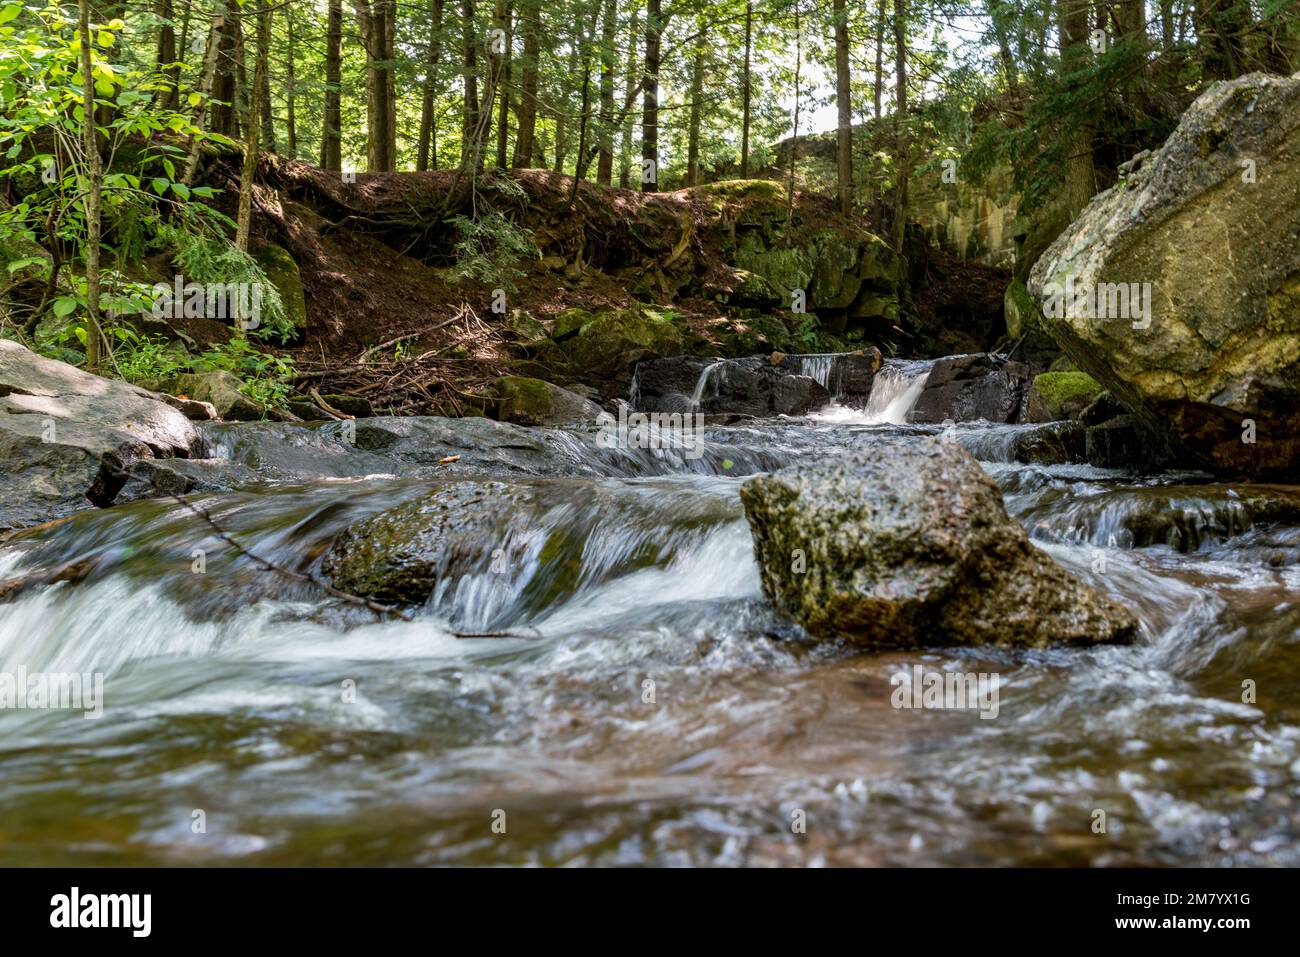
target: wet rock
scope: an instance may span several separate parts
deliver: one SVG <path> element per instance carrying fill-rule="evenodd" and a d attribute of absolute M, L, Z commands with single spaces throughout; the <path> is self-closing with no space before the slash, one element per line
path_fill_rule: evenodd
<path fill-rule="evenodd" d="M 453 619 L 459 618 L 451 592 L 461 579 L 478 574 L 486 579 L 471 613 L 482 627 L 496 621 L 495 607 L 505 615 L 505 624 L 518 625 L 520 615 L 552 609 L 582 586 L 646 568 L 667 566 L 684 542 L 696 539 L 701 526 L 735 518 L 735 505 L 685 489 L 660 488 L 650 497 L 641 489 L 585 479 L 489 479 L 455 478 L 440 482 L 416 498 L 361 519 L 335 538 L 321 565 L 336 587 L 377 600 L 421 605 L 437 594 Z"/>
<path fill-rule="evenodd" d="M 496 381 L 497 394 L 501 397 L 497 418 L 502 421 L 531 426 L 556 425 L 594 422 L 602 410 L 600 406 L 570 391 L 540 379 L 517 376 L 503 376 Z"/>
<path fill-rule="evenodd" d="M 408 465 L 436 467 L 439 472 L 460 473 L 559 475 L 581 473 L 583 469 L 573 456 L 563 434 L 533 429 L 480 417 L 454 418 L 418 416 L 414 417 L 380 417 L 358 420 L 354 423 L 356 448 Z M 337 423 L 323 428 L 332 432 L 347 428 L 347 423 Z"/>
<path fill-rule="evenodd" d="M 856 453 L 843 459 L 788 468 L 749 480 L 741 490 L 767 597 L 815 637 L 843 636 L 868 647 L 995 644 L 1024 647 L 1130 641 L 1138 628 L 1132 615 L 1065 571 L 1031 544 L 1023 528 L 1007 516 L 999 490 L 964 449 L 952 442 L 930 439 L 889 441 L 867 453 Z"/>
<path fill-rule="evenodd" d="M 1300 191 L 1300 76 L 1285 78 L 1256 73 L 1214 85 L 1195 101 L 1165 144 L 1095 199 L 1035 263 L 1027 286 L 1042 304 L 1049 332 L 1076 365 L 1099 381 L 1183 463 L 1225 472 L 1294 477 L 1300 470 L 1300 203 L 1293 201 Z M 1068 279 L 1080 301 L 1074 310 L 1062 300 Z M 1103 308 L 1091 309 L 1079 293 L 1097 293 Z"/>
<path fill-rule="evenodd" d="M 796 358 L 787 356 L 779 365 L 773 365 L 769 357 L 755 356 L 749 358 L 726 360 L 703 360 L 692 357 L 672 357 L 641 363 L 637 371 L 638 407 L 643 411 L 746 415 L 756 417 L 771 415 L 803 415 L 829 404 L 831 394 L 813 378 L 799 373 Z M 702 376 L 706 376 L 697 409 L 691 402 Z"/>
<path fill-rule="evenodd" d="M 1136 416 L 1122 414 L 1099 425 L 1089 426 L 1086 430 L 1086 459 L 1089 464 L 1102 468 L 1137 468 L 1161 465 L 1160 442 Z"/>
<path fill-rule="evenodd" d="M 963 422 L 982 420 L 999 423 L 1017 422 L 1024 398 L 1030 383 L 1028 366 L 993 354 L 979 353 L 940 359 L 933 365 L 925 386 L 912 412 L 912 422 L 935 423 L 946 421 Z"/>
<path fill-rule="evenodd" d="M 385 602 L 418 603 L 427 600 L 440 580 L 459 577 L 471 571 L 486 569 L 494 551 L 501 547 L 502 514 L 520 506 L 525 493 L 503 482 L 455 482 L 441 485 L 428 495 L 363 520 L 347 529 L 333 544 L 322 566 L 336 588 Z"/>
<path fill-rule="evenodd" d="M 1034 368 L 1043 368 L 1051 365 L 1060 355 L 1060 348 L 1048 333 L 1037 301 L 1031 296 L 1023 283 L 1015 279 L 1008 287 L 1004 295 L 1004 314 L 1008 341 L 1014 349 L 1017 358 Z"/>
<path fill-rule="evenodd" d="M 1107 392 L 1103 391 L 1086 407 L 1079 413 L 1079 420 L 1086 426 L 1098 425 L 1120 416 L 1127 414 L 1127 410 Z"/>
<path fill-rule="evenodd" d="M 185 415 L 154 394 L 124 382 L 102 378 L 57 361 L 38 356 L 18 343 L 0 338 L 0 528 L 14 528 L 34 524 L 93 506 L 112 505 L 127 480 L 125 473 L 139 461 L 155 457 L 186 456 L 200 444 L 197 429 Z"/>
<path fill-rule="evenodd" d="M 1062 421 L 1049 423 L 1026 432 L 1018 438 L 1011 458 L 1019 462 L 1043 465 L 1078 463 L 1086 462 L 1086 438 L 1084 426 L 1076 421 Z"/>

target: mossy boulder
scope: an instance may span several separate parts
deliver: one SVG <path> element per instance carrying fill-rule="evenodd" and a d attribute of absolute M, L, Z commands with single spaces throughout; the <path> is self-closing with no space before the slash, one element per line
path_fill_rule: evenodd
<path fill-rule="evenodd" d="M 1291 480 L 1300 472 L 1300 181 L 1300 75 L 1287 78 L 1254 73 L 1210 86 L 1190 107 L 1162 148 L 1121 166 L 1119 183 L 1097 196 L 1034 265 L 1026 287 L 1042 304 L 1049 332 L 1073 362 L 1111 392 L 1177 462 L 1214 471 Z M 1243 174 L 1243 159 L 1252 159 L 1253 177 Z"/>
<path fill-rule="evenodd" d="M 794 290 L 803 290 L 806 294 L 811 286 L 814 273 L 814 260 L 809 251 L 799 247 L 770 246 L 759 233 L 754 232 L 745 235 L 738 243 L 734 258 L 737 267 L 759 275 L 779 291 L 781 299 L 788 303 Z"/>
<path fill-rule="evenodd" d="M 1021 647 L 1132 641 L 1138 629 L 1132 614 L 1071 575 L 1031 543 L 1022 527 L 1007 516 L 1000 491 L 968 452 L 952 441 L 909 438 L 889 438 L 876 447 L 840 458 L 790 467 L 751 479 L 742 486 L 741 498 L 752 533 L 765 596 L 817 638 L 843 638 L 871 648 L 928 645 L 997 645 Z"/>
<path fill-rule="evenodd" d="M 285 320 L 294 332 L 294 337 L 300 341 L 307 331 L 307 314 L 303 284 L 297 263 L 284 247 L 267 243 L 253 249 L 253 257 L 279 295 L 284 308 Z"/>
<path fill-rule="evenodd" d="M 500 398 L 496 416 L 499 420 L 522 425 L 544 426 L 594 422 L 601 412 L 600 407 L 585 398 L 544 380 L 521 376 L 503 376 L 496 381 L 496 391 Z"/>
<path fill-rule="evenodd" d="M 221 419 L 233 421 L 256 421 L 264 418 L 267 410 L 242 392 L 243 382 L 234 374 L 224 370 L 216 370 L 210 372 L 181 374 L 171 381 L 168 391 L 176 395 L 184 395 L 191 399 L 212 404 Z"/>
<path fill-rule="evenodd" d="M 633 307 L 604 309 L 594 313 L 579 309 L 566 309 L 557 316 L 553 324 L 552 345 L 541 358 L 558 368 L 563 368 L 568 379 L 602 387 L 609 397 L 621 393 L 628 386 L 637 361 L 658 356 L 679 355 L 686 351 L 687 331 L 674 312 L 638 305 Z"/>
<path fill-rule="evenodd" d="M 1079 371 L 1042 373 L 1034 378 L 1027 401 L 1028 411 L 1026 421 L 1045 422 L 1077 418 L 1104 390 L 1089 374 Z"/>

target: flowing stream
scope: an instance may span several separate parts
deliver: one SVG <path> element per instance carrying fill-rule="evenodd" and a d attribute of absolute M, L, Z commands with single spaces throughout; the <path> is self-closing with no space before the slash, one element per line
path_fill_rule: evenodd
<path fill-rule="evenodd" d="M 938 428 L 902 425 L 926 369 L 891 363 L 866 411 L 710 430 L 704 456 L 601 448 L 586 430 L 553 432 L 583 477 L 504 479 L 535 487 L 537 507 L 504 512 L 494 521 L 502 548 L 439 589 L 411 621 L 380 622 L 231 552 L 196 513 L 162 499 L 116 506 L 21 534 L 0 548 L 0 580 L 85 557 L 96 562 L 88 581 L 32 590 L 0 608 L 0 672 L 100 672 L 105 676 L 103 717 L 58 710 L 0 710 L 0 864 L 986 864 L 1300 864 L 1300 522 L 1300 489 L 1213 484 L 1196 475 L 1132 475 L 1080 466 L 1033 466 L 1004 461 L 1021 426 L 958 426 L 947 431 L 979 457 L 1037 543 L 1066 567 L 1135 610 L 1144 631 L 1138 645 L 1091 650 L 863 652 L 841 642 L 814 643 L 765 604 L 737 491 L 747 474 L 875 446 L 883 434 L 931 434 Z M 315 571 L 333 537 L 354 520 L 427 492 L 431 479 L 367 478 L 255 484 L 244 491 L 193 497 L 221 527 L 260 555 L 288 568 Z M 999 713 L 892 708 L 892 676 L 914 667 L 1000 675 Z M 514 637 L 458 640 L 451 631 L 509 631 Z M 506 834 L 492 832 L 495 811 L 505 812 Z M 1106 834 L 1094 833 L 1097 810 L 1106 812 Z M 806 833 L 790 826 L 802 810 Z"/>

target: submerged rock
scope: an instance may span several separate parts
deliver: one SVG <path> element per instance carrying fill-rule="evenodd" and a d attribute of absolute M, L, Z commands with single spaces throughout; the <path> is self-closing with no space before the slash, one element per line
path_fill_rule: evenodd
<path fill-rule="evenodd" d="M 749 480 L 740 492 L 752 531 L 765 595 L 815 637 L 844 636 L 871 647 L 931 645 L 999 645 L 1041 647 L 1056 643 L 1083 645 L 1133 640 L 1137 626 L 1133 615 L 1072 576 L 1031 543 L 1023 528 L 1007 516 L 999 490 L 967 452 L 954 443 L 934 438 L 895 440 L 837 461 L 793 467 Z"/>
<path fill-rule="evenodd" d="M 102 378 L 61 362 L 39 356 L 17 343 L 0 338 L 0 528 L 24 527 L 91 507 L 112 505 L 128 480 L 124 472 L 141 460 L 155 457 L 188 456 L 199 443 L 199 433 L 186 415 L 154 394 L 124 382 Z"/>
<path fill-rule="evenodd" d="M 1164 146 L 1130 167 L 1115 186 L 1099 195 L 1034 265 L 1027 286 L 1043 302 L 1046 327 L 1073 362 L 1107 388 L 1180 461 L 1216 471 L 1293 477 L 1300 469 L 1300 201 L 1300 76 L 1285 78 L 1256 73 L 1214 85 L 1194 102 Z M 1066 283 L 1071 282 L 1075 301 L 1066 302 Z"/>

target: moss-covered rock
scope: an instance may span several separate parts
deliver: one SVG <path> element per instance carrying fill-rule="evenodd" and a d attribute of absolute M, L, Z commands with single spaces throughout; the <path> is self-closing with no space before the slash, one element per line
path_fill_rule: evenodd
<path fill-rule="evenodd" d="M 253 256 L 269 281 L 277 290 L 284 308 L 285 319 L 299 341 L 305 335 L 307 328 L 307 313 L 303 285 L 298 265 L 286 249 L 270 243 L 257 246 L 253 251 Z"/>
<path fill-rule="evenodd" d="M 234 421 L 257 421 L 265 417 L 266 411 L 263 407 L 242 392 L 243 383 L 236 375 L 224 370 L 200 373 L 188 373 L 177 376 L 170 384 L 168 391 L 176 395 L 183 395 L 198 401 L 210 403 L 222 419 Z"/>
<path fill-rule="evenodd" d="M 1132 641 L 1138 624 L 1129 612 L 1072 576 L 1031 543 L 1022 527 L 1007 516 L 999 490 L 966 450 L 951 441 L 907 438 L 887 440 L 882 446 L 838 459 L 790 467 L 748 480 L 740 490 L 767 597 L 816 637 L 843 637 L 869 647 L 990 644 L 1023 647 Z"/>
<path fill-rule="evenodd" d="M 524 425 L 537 426 L 560 425 L 595 421 L 601 410 L 595 403 L 544 380 L 521 376 L 503 376 L 496 381 L 496 390 L 500 399 L 496 416 L 499 420 Z"/>
<path fill-rule="evenodd" d="M 1074 363 L 1104 385 L 1180 463 L 1218 471 L 1292 480 L 1300 469 L 1300 242 L 1300 150 L 1300 78 L 1253 73 L 1210 86 L 1184 114 L 1177 129 L 1158 150 L 1121 167 L 1121 181 L 1096 197 L 1035 263 L 1026 286 L 1041 301 L 1050 332 Z M 1242 177 L 1242 157 L 1255 160 L 1256 177 Z"/>
<path fill-rule="evenodd" d="M 684 354 L 687 350 L 688 330 L 675 312 L 645 305 L 604 309 L 594 313 L 576 308 L 563 310 L 554 320 L 549 348 L 538 351 L 538 358 L 556 371 L 563 381 L 577 381 L 602 387 L 607 395 L 617 395 L 627 387 L 637 362 L 652 357 Z"/>
<path fill-rule="evenodd" d="M 1078 371 L 1042 373 L 1034 378 L 1028 400 L 1029 415 L 1028 421 L 1052 421 L 1077 418 L 1104 390 L 1089 374 Z"/>

